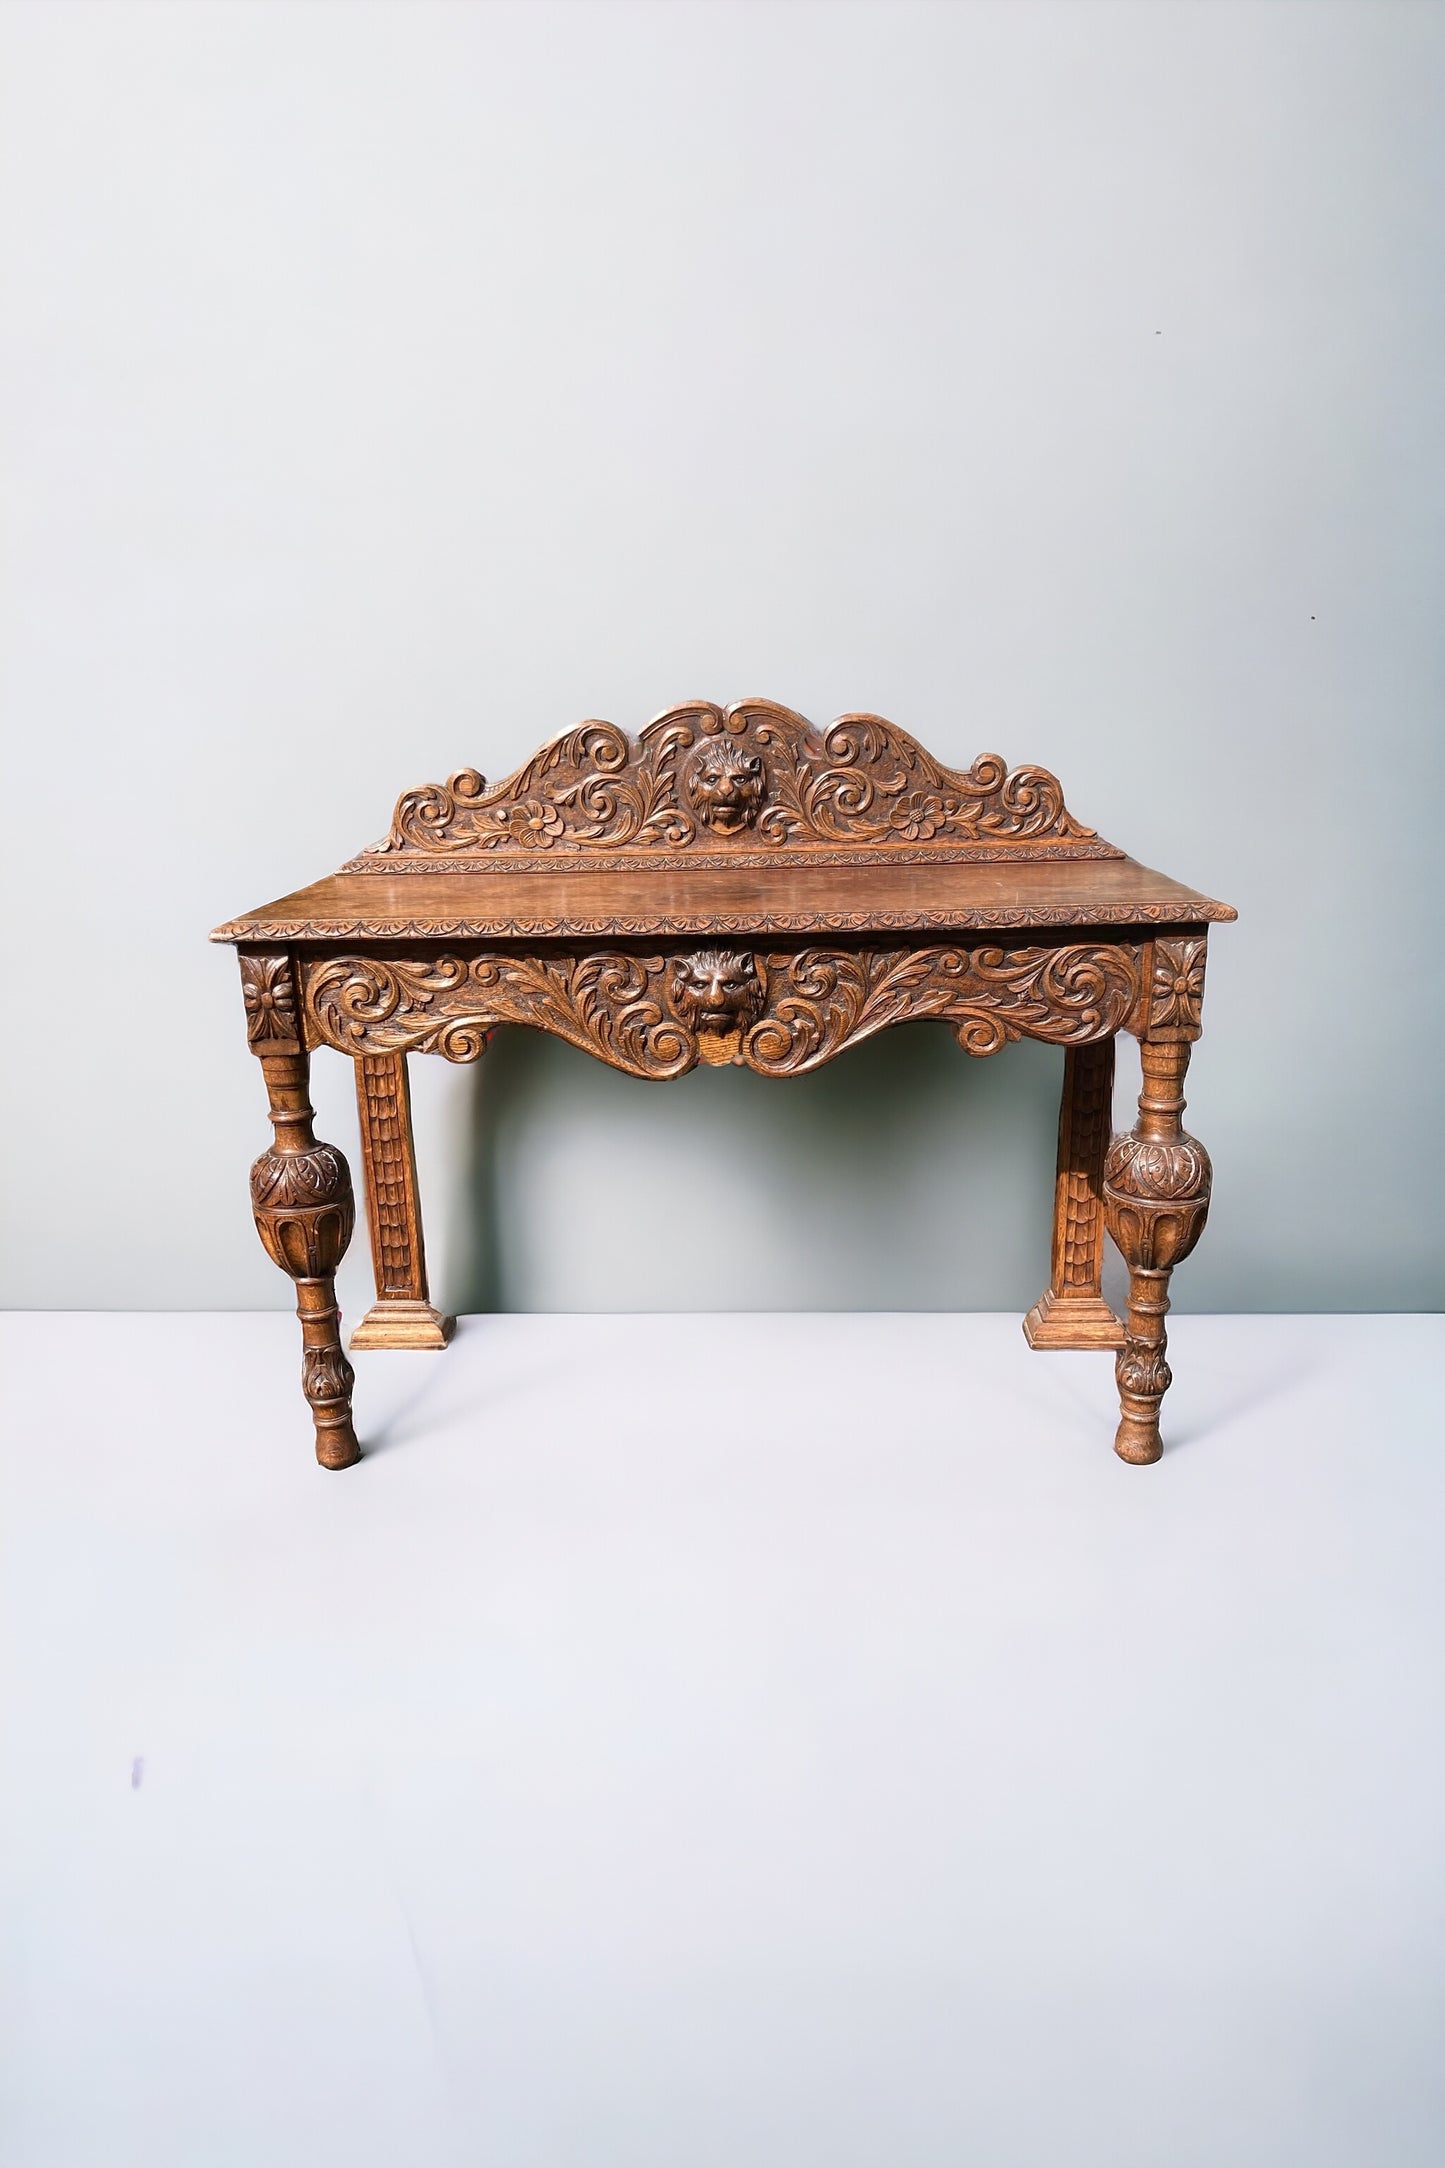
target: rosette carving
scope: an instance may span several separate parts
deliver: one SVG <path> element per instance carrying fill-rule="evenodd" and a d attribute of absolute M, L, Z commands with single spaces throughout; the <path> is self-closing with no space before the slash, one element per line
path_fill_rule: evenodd
<path fill-rule="evenodd" d="M 1154 1035 L 1196 1038 L 1200 1035 L 1206 964 L 1207 936 L 1160 937 L 1155 941 L 1151 985 L 1150 1031 Z"/>
<path fill-rule="evenodd" d="M 751 700 L 724 710 L 710 703 L 690 703 L 658 716 L 634 739 L 608 722 L 590 721 L 554 740 L 514 774 L 492 787 L 475 768 L 402 795 L 386 842 L 354 864 L 375 866 L 377 856 L 441 858 L 589 851 L 691 854 L 701 845 L 745 858 L 753 842 L 787 854 L 850 846 L 884 852 L 929 847 L 944 855 L 1023 856 L 1036 847 L 1056 856 L 1120 856 L 1068 812 L 1057 778 L 1038 766 L 1010 769 L 997 754 L 984 754 L 966 771 L 951 770 L 932 758 L 911 736 L 876 715 L 850 713 L 823 730 L 776 703 Z"/>
<path fill-rule="evenodd" d="M 320 958 L 305 965 L 304 1006 L 311 1036 L 350 1054 L 432 1050 L 461 1063 L 478 1058 L 497 1024 L 522 1023 L 553 1033 L 617 1068 L 648 1079 L 677 1076 L 701 1060 L 735 1059 L 766 1075 L 798 1074 L 819 1066 L 853 1043 L 900 1022 L 931 1018 L 949 1021 L 965 1051 L 984 1056 L 1025 1035 L 1074 1046 L 1112 1035 L 1134 1011 L 1140 994 L 1141 948 L 1132 944 L 1066 944 L 1057 946 L 810 949 L 766 954 L 683 948 L 670 954 L 576 951 L 524 955 L 497 952 L 429 959 Z"/>
<path fill-rule="evenodd" d="M 248 1043 L 256 1054 L 300 1051 L 293 975 L 290 957 L 284 953 L 240 953 L 239 960 Z"/>

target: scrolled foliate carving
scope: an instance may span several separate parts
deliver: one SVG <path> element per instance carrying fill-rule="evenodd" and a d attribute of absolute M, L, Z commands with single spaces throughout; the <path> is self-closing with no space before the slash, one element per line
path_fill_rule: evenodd
<path fill-rule="evenodd" d="M 898 1022 L 928 1018 L 950 1021 L 963 1050 L 982 1057 L 1025 1035 L 1069 1045 L 1109 1035 L 1121 1025 L 1138 995 L 1138 952 L 1122 945 L 1054 948 L 939 947 L 890 950 L 808 950 L 771 959 L 767 1013 L 748 1035 L 744 1049 L 749 1065 L 767 1074 L 791 1074 L 816 1067 L 848 1045 Z"/>
<path fill-rule="evenodd" d="M 375 867 L 378 859 L 506 857 L 551 852 L 686 854 L 723 847 L 725 862 L 843 849 L 950 856 L 1120 856 L 1067 811 L 1058 779 L 1040 767 L 1009 768 L 998 755 L 984 754 L 965 772 L 943 767 L 905 732 L 875 715 L 850 713 L 823 730 L 775 703 L 751 700 L 726 709 L 695 702 L 660 715 L 634 739 L 607 722 L 591 721 L 557 739 L 502 783 L 490 787 L 474 768 L 403 795 L 386 842 L 354 864 Z"/>
<path fill-rule="evenodd" d="M 731 1059 L 769 1075 L 797 1074 L 819 1066 L 850 1045 L 903 1021 L 932 1018 L 950 1021 L 964 1050 L 983 1056 L 1024 1035 L 1076 1046 L 1118 1031 L 1138 1002 L 1141 968 L 1138 945 L 812 949 L 772 952 L 680 948 L 668 954 L 602 951 L 444 956 L 433 959 L 319 958 L 305 965 L 304 1007 L 315 1038 L 350 1054 L 433 1050 L 456 1062 L 477 1059 L 496 1024 L 523 1023 L 551 1032 L 618 1068 L 649 1079 L 676 1076 L 702 1060 Z"/>

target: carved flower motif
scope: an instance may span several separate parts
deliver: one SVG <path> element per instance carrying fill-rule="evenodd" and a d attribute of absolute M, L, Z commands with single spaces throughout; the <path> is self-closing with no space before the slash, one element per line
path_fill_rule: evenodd
<path fill-rule="evenodd" d="M 1154 1024 L 1194 1028 L 1198 1026 L 1203 998 L 1207 945 L 1201 940 L 1160 940 L 1156 945 L 1152 993 L 1151 1019 Z"/>
<path fill-rule="evenodd" d="M 289 958 L 275 955 L 241 957 L 241 972 L 248 1041 L 253 1046 L 273 1040 L 290 1041 L 296 1038 L 296 1023 Z"/>
<path fill-rule="evenodd" d="M 928 840 L 936 835 L 945 817 L 945 809 L 940 798 L 930 793 L 912 792 L 900 798 L 889 811 L 889 826 L 909 841 Z"/>
<path fill-rule="evenodd" d="M 563 819 L 557 808 L 537 800 L 525 800 L 512 809 L 508 824 L 509 829 L 524 847 L 530 849 L 550 849 L 556 839 L 563 831 Z"/>

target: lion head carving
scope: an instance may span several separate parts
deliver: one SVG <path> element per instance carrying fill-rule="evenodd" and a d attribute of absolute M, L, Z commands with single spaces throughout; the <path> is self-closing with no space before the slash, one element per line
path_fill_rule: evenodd
<path fill-rule="evenodd" d="M 764 988 L 753 954 L 708 949 L 675 959 L 671 979 L 671 998 L 674 1011 L 685 1025 L 700 1035 L 736 1035 L 756 1020 L 764 1005 Z"/>
<path fill-rule="evenodd" d="M 683 787 L 689 805 L 704 825 L 724 836 L 736 835 L 755 823 L 765 795 L 766 781 L 762 756 L 728 737 L 708 736 L 697 746 L 683 774 Z"/>

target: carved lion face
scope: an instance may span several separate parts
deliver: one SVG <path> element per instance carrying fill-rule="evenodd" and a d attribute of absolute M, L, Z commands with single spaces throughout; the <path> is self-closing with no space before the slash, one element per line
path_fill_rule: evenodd
<path fill-rule="evenodd" d="M 684 1023 L 697 1033 L 735 1033 L 755 1021 L 763 1006 L 765 992 L 752 954 L 705 950 L 677 959 L 673 967 L 671 990 L 673 1008 Z"/>
<path fill-rule="evenodd" d="M 684 788 L 689 803 L 703 824 L 721 835 L 736 835 L 755 823 L 765 795 L 765 775 L 761 756 L 729 738 L 708 736 L 696 749 L 684 774 Z"/>

